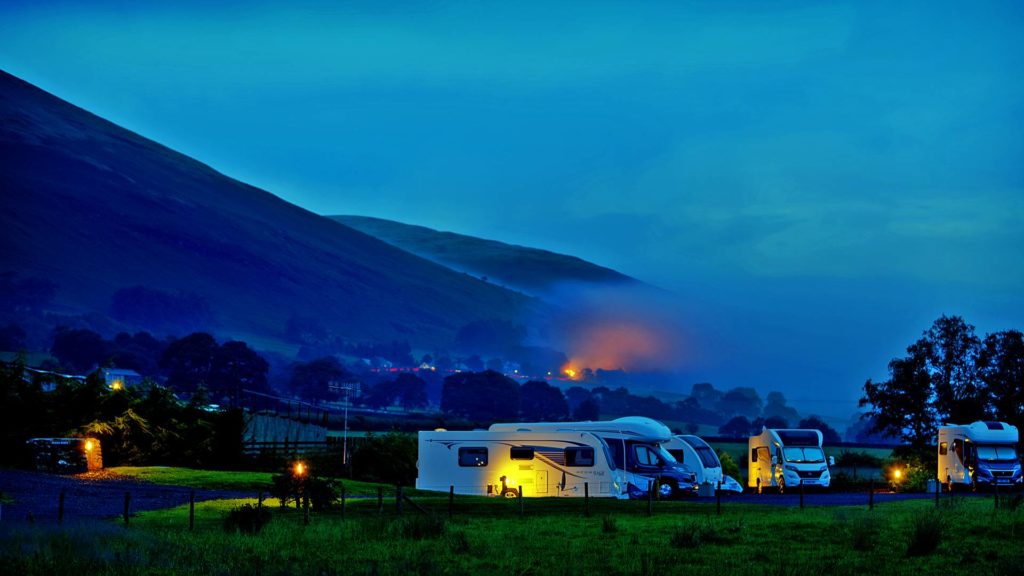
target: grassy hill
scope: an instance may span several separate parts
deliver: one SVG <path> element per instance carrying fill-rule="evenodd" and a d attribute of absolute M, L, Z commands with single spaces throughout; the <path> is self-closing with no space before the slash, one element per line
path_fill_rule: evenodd
<path fill-rule="evenodd" d="M 579 258 L 538 249 L 516 245 L 377 218 L 362 216 L 329 216 L 334 220 L 378 238 L 400 248 L 451 268 L 477 276 L 486 276 L 490 281 L 532 294 L 542 295 L 563 284 L 615 284 L 640 285 L 638 281 L 617 271 L 588 262 Z"/>
<path fill-rule="evenodd" d="M 460 326 L 477 319 L 516 317 L 536 304 L 526 296 L 454 271 L 224 175 L 199 162 L 91 114 L 4 72 L 0 72 L 0 178 L 4 207 L 0 215 L 0 270 L 49 279 L 59 285 L 58 304 L 80 311 L 106 313 L 115 290 L 140 285 L 173 293 L 193 293 L 208 301 L 223 334 L 279 339 L 290 316 L 315 317 L 337 334 L 359 340 L 407 339 L 414 344 L 446 345 Z"/>

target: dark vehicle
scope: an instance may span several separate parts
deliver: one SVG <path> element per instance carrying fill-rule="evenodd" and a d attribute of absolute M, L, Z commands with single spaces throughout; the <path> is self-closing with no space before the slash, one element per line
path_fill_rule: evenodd
<path fill-rule="evenodd" d="M 33 462 L 36 470 L 45 472 L 66 473 L 79 473 L 103 469 L 100 441 L 90 438 L 34 438 L 27 441 L 33 452 Z"/>
<path fill-rule="evenodd" d="M 646 498 L 651 486 L 657 486 L 659 498 L 668 499 L 688 495 L 695 495 L 699 486 L 696 479 L 696 475 L 659 445 L 655 443 L 609 437 L 604 437 L 617 467 L 630 473 L 630 480 L 627 488 L 630 498 Z"/>

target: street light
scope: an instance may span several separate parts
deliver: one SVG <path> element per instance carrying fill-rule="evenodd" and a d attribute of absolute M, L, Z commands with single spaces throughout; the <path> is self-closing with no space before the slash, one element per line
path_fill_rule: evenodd
<path fill-rule="evenodd" d="M 339 383 L 335 381 L 331 381 L 328 386 L 331 391 L 345 391 L 343 435 L 343 466 L 348 466 L 347 447 L 348 419 L 348 411 L 350 403 L 350 394 L 354 391 L 358 394 L 360 382 L 349 382 Z"/>

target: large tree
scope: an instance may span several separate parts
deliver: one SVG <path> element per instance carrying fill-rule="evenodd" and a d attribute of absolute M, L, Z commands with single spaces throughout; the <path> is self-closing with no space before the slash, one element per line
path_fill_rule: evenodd
<path fill-rule="evenodd" d="M 316 359 L 306 363 L 295 363 L 292 367 L 292 374 L 290 385 L 292 392 L 301 397 L 309 399 L 335 399 L 339 393 L 331 389 L 331 382 L 340 382 L 351 379 L 351 375 L 336 358 L 329 356 Z"/>
<path fill-rule="evenodd" d="M 560 389 L 542 381 L 529 381 L 521 386 L 521 418 L 527 421 L 556 421 L 566 419 L 569 415 L 568 403 Z"/>
<path fill-rule="evenodd" d="M 447 413 L 485 422 L 506 421 L 515 421 L 518 417 L 520 401 L 520 387 L 516 382 L 494 371 L 483 372 L 461 372 L 445 378 L 442 394 L 442 410 Z"/>
<path fill-rule="evenodd" d="M 202 386 L 209 387 L 214 363 L 219 347 L 215 339 L 210 334 L 203 332 L 197 332 L 173 342 L 168 345 L 161 357 L 159 365 L 167 374 L 167 384 L 177 390 L 191 392 Z"/>
<path fill-rule="evenodd" d="M 968 422 L 985 417 L 985 400 L 980 392 L 977 368 L 977 361 L 981 346 L 973 325 L 966 323 L 960 316 L 942 316 L 934 322 L 932 326 L 915 345 L 925 357 L 931 378 L 936 407 L 940 417 L 952 422 Z"/>
<path fill-rule="evenodd" d="M 996 419 L 1011 423 L 1024 430 L 1024 334 L 1017 330 L 1008 330 L 987 335 L 984 340 L 978 361 L 979 376 L 987 391 L 988 409 Z"/>

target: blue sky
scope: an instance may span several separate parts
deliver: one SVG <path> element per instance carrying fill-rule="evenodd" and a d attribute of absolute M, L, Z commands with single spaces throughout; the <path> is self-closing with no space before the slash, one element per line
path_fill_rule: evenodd
<path fill-rule="evenodd" d="M 229 3 L 9 2 L 0 5 L 0 67 L 80 106 L 316 212 L 372 215 L 566 252 L 612 267 L 679 293 L 690 350 L 684 372 L 694 380 L 784 390 L 795 404 L 839 417 L 850 414 L 866 377 L 884 377 L 886 363 L 941 314 L 961 314 L 982 332 L 1023 327 L 1024 102 L 1024 6 L 1017 2 L 838 2 L 834 3 L 632 2 L 401 3 L 384 9 L 377 3 L 292 2 Z"/>

